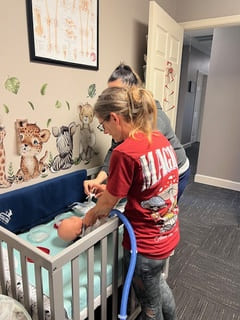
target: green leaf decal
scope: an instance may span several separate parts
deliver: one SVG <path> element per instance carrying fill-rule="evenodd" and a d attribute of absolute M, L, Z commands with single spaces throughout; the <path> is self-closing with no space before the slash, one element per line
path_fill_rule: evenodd
<path fill-rule="evenodd" d="M 46 83 L 44 84 L 43 84 L 40 91 L 41 95 L 45 95 L 46 91 L 46 88 L 48 84 Z"/>
<path fill-rule="evenodd" d="M 93 98 L 96 94 L 96 84 L 91 84 L 88 89 L 88 97 L 89 97 Z"/>
<path fill-rule="evenodd" d="M 61 108 L 62 105 L 60 101 L 58 99 L 55 104 L 56 109 L 57 108 Z"/>
<path fill-rule="evenodd" d="M 70 105 L 68 101 L 65 101 L 67 106 L 68 110 L 70 110 Z"/>
<path fill-rule="evenodd" d="M 14 170 L 12 162 L 10 162 L 8 168 L 8 178 L 7 176 L 8 181 L 12 184 L 14 181 Z"/>
<path fill-rule="evenodd" d="M 9 109 L 7 105 L 5 104 L 3 104 L 4 109 L 5 113 L 9 113 Z"/>
<path fill-rule="evenodd" d="M 11 92 L 15 94 L 17 94 L 20 87 L 20 81 L 15 77 L 12 77 L 8 78 L 5 82 L 5 88 Z"/>
<path fill-rule="evenodd" d="M 50 124 L 52 120 L 52 119 L 49 118 L 47 121 L 47 126 L 48 128 Z"/>
<path fill-rule="evenodd" d="M 30 101 L 28 101 L 28 103 L 31 107 L 33 111 L 35 108 L 32 102 Z"/>

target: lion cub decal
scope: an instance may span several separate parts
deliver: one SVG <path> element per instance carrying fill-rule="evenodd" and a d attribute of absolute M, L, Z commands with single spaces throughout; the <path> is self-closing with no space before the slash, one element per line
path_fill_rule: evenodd
<path fill-rule="evenodd" d="M 30 179 L 38 177 L 40 174 L 45 172 L 48 168 L 48 166 L 45 162 L 48 152 L 46 151 L 43 157 L 38 161 L 37 157 L 41 152 L 43 147 L 43 143 L 45 143 L 49 140 L 51 132 L 47 129 L 41 129 L 35 124 L 31 124 L 26 120 L 16 120 L 16 128 L 18 141 L 19 153 L 21 156 L 20 164 L 20 168 L 17 173 L 15 179 L 17 183 L 30 180 Z"/>
<path fill-rule="evenodd" d="M 96 137 L 94 131 L 91 126 L 92 124 L 94 115 L 93 114 L 93 107 L 89 104 L 87 103 L 83 105 L 79 105 L 79 109 L 80 129 L 80 137 L 79 154 L 79 158 L 80 162 L 82 160 L 87 164 L 89 163 L 93 156 L 96 153 L 93 148 L 96 142 Z"/>

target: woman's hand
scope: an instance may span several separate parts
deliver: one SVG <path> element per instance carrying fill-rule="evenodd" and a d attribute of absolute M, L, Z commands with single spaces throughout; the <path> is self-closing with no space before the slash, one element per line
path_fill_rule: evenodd
<path fill-rule="evenodd" d="M 94 184 L 97 184 L 97 180 L 96 179 L 92 179 L 90 180 L 86 180 L 83 182 L 84 190 L 84 191 L 86 195 L 90 195 L 90 193 L 94 193 L 93 190 L 94 192 L 93 188 Z"/>
<path fill-rule="evenodd" d="M 104 184 L 93 184 L 92 188 L 94 195 L 95 198 L 100 198 L 98 197 L 102 196 L 103 193 L 106 189 L 106 185 Z"/>
<path fill-rule="evenodd" d="M 88 211 L 83 218 L 83 223 L 86 227 L 91 226 L 95 223 L 97 219 L 100 219 L 108 216 L 110 214 L 109 213 L 116 204 L 118 202 L 119 198 L 116 197 L 111 195 L 107 190 L 105 185 L 99 184 L 101 185 L 94 185 L 94 188 L 96 188 L 96 194 L 99 198 L 95 206 Z"/>
<path fill-rule="evenodd" d="M 107 178 L 107 175 L 105 171 L 100 171 L 95 179 L 87 180 L 83 181 L 84 191 L 86 195 L 90 195 L 90 193 L 94 193 L 94 184 L 99 185 L 103 183 Z"/>

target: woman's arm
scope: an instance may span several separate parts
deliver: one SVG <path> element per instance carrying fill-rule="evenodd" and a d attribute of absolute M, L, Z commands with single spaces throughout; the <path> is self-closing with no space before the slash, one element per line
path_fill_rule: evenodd
<path fill-rule="evenodd" d="M 83 223 L 86 227 L 91 226 L 95 223 L 97 219 L 100 219 L 107 216 L 117 203 L 118 202 L 120 198 L 113 196 L 106 190 L 105 190 L 102 195 L 98 200 L 95 207 L 94 207 L 87 212 L 83 219 Z"/>
<path fill-rule="evenodd" d="M 89 180 L 85 180 L 84 183 L 83 181 L 84 189 L 85 194 L 89 195 L 92 191 L 93 193 L 94 185 L 96 184 L 100 184 L 104 182 L 107 178 L 107 173 L 104 171 L 100 171 L 97 176 L 96 178 Z"/>

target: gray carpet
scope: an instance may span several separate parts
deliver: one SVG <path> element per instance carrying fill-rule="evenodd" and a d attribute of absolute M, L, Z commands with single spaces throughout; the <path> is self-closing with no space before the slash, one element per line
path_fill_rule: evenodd
<path fill-rule="evenodd" d="M 233 191 L 197 183 L 193 182 L 199 145 L 195 143 L 192 147 L 186 150 L 189 157 L 192 169 L 192 174 L 190 178 L 189 183 L 179 203 L 180 211 L 180 218 L 181 240 L 179 245 L 170 261 L 170 266 L 168 282 L 173 291 L 175 297 L 177 308 L 178 320 L 240 320 L 240 192 Z"/>

